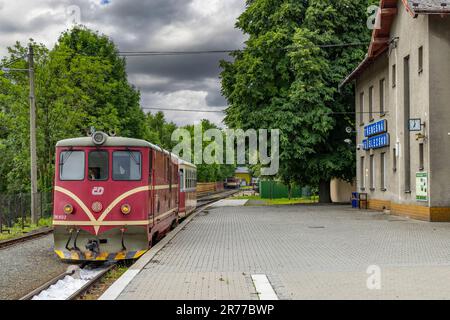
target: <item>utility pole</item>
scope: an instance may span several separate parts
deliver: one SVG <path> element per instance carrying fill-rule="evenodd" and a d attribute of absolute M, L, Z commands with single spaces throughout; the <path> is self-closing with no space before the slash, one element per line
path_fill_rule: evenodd
<path fill-rule="evenodd" d="M 31 221 L 34 225 L 38 222 L 37 205 L 37 162 L 36 139 L 36 103 L 35 98 L 34 65 L 34 54 L 32 44 L 29 44 L 29 51 L 28 56 L 29 70 L 30 92 L 29 98 L 30 104 L 30 146 L 31 168 Z"/>

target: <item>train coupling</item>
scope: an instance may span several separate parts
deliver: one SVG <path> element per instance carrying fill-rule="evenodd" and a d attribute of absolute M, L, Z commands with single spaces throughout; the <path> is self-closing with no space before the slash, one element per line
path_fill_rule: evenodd
<path fill-rule="evenodd" d="M 89 240 L 85 247 L 86 247 L 86 249 L 92 253 L 93 253 L 94 256 L 98 256 L 96 255 L 100 254 L 100 245 L 99 240 L 91 240 L 93 239 Z"/>

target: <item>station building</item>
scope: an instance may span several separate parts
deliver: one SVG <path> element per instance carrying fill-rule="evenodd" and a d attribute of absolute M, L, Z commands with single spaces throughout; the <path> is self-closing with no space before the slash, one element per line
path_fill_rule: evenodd
<path fill-rule="evenodd" d="M 450 0 L 381 0 L 378 15 L 378 27 L 373 31 L 371 43 L 365 59 L 344 81 L 342 85 L 351 81 L 355 82 L 357 149 L 357 188 L 359 193 L 367 193 L 370 209 L 389 210 L 393 214 L 408 216 L 415 219 L 430 221 L 450 221 L 450 5 Z"/>

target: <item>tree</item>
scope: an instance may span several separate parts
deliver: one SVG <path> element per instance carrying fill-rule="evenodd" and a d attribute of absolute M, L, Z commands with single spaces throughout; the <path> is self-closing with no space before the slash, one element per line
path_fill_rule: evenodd
<path fill-rule="evenodd" d="M 289 186 L 293 181 L 300 185 L 320 186 L 320 198 L 322 202 L 330 202 L 329 181 L 335 177 L 351 180 L 354 176 L 354 151 L 344 141 L 348 136 L 345 131 L 346 126 L 354 127 L 354 116 L 347 112 L 354 112 L 353 93 L 348 88 L 341 92 L 337 90 L 339 82 L 354 68 L 364 55 L 364 46 L 347 46 L 348 43 L 368 43 L 370 32 L 366 26 L 368 0 L 311 0 L 307 1 L 289 0 L 255 0 L 247 2 L 247 9 L 239 18 L 236 26 L 249 36 L 245 49 L 232 54 L 233 62 L 222 61 L 222 91 L 229 103 L 225 122 L 229 127 L 247 129 L 280 129 L 280 169 L 278 177 Z M 343 45 L 335 48 L 325 48 L 327 44 Z"/>
<path fill-rule="evenodd" d="M 197 164 L 197 176 L 198 182 L 217 182 L 224 181 L 226 178 L 234 176 L 235 169 L 235 165 L 230 165 L 217 163 L 211 164 L 201 163 L 203 164 Z M 218 127 L 213 123 L 206 119 L 204 119 L 197 125 L 201 127 L 202 133 L 210 129 L 218 129 Z M 194 131 L 195 125 L 188 125 L 183 128 L 186 129 L 190 132 L 191 140 L 191 159 L 194 159 Z M 203 142 L 202 147 L 202 152 L 208 145 L 216 143 L 218 142 L 214 141 L 206 141 L 202 139 Z M 226 141 L 225 136 L 225 132 L 222 131 L 223 139 L 223 144 L 224 151 Z"/>
<path fill-rule="evenodd" d="M 124 58 L 120 57 L 114 43 L 107 37 L 84 27 L 75 27 L 61 35 L 54 48 L 50 50 L 33 42 L 36 58 L 35 67 L 36 71 L 37 123 L 39 189 L 44 192 L 51 189 L 54 173 L 54 146 L 58 140 L 76 136 L 85 136 L 90 127 L 128 137 L 143 138 L 148 134 L 145 115 L 139 105 L 140 93 L 128 83 Z M 0 178 L 7 181 L 0 184 L 0 191 L 17 192 L 29 191 L 29 175 L 28 78 L 26 73 L 12 73 L 6 75 L 0 73 L 0 117 L 2 124 L 0 131 L 0 155 L 2 159 L 0 166 Z M 27 48 L 17 43 L 9 49 L 9 57 L 2 60 L 3 64 L 10 63 L 13 68 L 27 68 L 26 56 Z"/>

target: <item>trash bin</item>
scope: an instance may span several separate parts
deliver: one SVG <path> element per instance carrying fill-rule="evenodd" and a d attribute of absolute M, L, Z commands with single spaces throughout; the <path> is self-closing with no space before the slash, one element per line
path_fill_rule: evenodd
<path fill-rule="evenodd" d="M 352 206 L 352 208 L 359 208 L 359 197 L 358 192 L 352 192 L 351 202 Z"/>
<path fill-rule="evenodd" d="M 368 197 L 367 193 L 361 193 L 357 196 L 359 196 L 359 209 L 368 209 Z"/>

